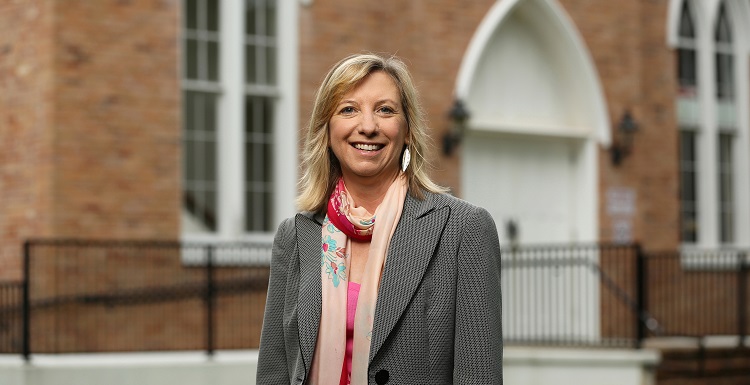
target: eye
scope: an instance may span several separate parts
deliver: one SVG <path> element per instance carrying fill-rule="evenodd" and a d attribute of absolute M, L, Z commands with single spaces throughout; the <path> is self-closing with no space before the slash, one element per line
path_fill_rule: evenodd
<path fill-rule="evenodd" d="M 340 114 L 345 115 L 350 115 L 354 113 L 355 111 L 354 107 L 350 106 L 346 106 L 342 108 L 341 108 L 339 112 Z"/>
<path fill-rule="evenodd" d="M 385 114 L 391 115 L 396 113 L 395 109 L 389 106 L 381 106 L 378 110 L 378 112 Z"/>

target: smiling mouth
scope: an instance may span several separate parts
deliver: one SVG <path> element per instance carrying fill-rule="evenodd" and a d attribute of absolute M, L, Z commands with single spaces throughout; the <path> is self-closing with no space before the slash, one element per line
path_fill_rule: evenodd
<path fill-rule="evenodd" d="M 367 151 L 375 151 L 379 150 L 384 147 L 384 145 L 378 144 L 367 144 L 357 143 L 352 146 L 356 148 L 357 149 Z"/>

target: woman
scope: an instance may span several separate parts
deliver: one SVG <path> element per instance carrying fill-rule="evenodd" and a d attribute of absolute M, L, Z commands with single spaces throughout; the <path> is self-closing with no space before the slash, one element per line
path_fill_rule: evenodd
<path fill-rule="evenodd" d="M 300 214 L 281 223 L 275 238 L 257 374 L 257 384 L 312 384 L 317 385 L 354 384 L 502 384 L 502 354 L 499 244 L 495 225 L 487 211 L 450 196 L 428 178 L 425 169 L 427 130 L 414 85 L 404 63 L 396 58 L 361 53 L 343 59 L 330 70 L 316 94 L 304 152 L 305 173 L 301 181 Z"/>

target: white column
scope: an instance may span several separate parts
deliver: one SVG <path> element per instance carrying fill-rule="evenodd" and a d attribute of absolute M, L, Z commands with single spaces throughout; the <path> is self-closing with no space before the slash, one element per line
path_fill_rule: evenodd
<path fill-rule="evenodd" d="M 750 30 L 747 26 L 750 21 L 750 3 L 744 2 L 739 2 L 734 4 L 740 16 L 732 18 L 733 36 L 735 40 L 735 59 L 737 130 L 734 155 L 735 200 L 736 208 L 736 246 L 745 248 L 750 247 L 750 171 L 750 121 L 750 76 L 748 72 L 750 65 L 748 58 L 750 54 Z"/>
<path fill-rule="evenodd" d="M 292 216 L 296 212 L 294 202 L 297 195 L 298 165 L 298 132 L 299 128 L 298 87 L 299 82 L 298 33 L 298 2 L 283 0 L 277 2 L 278 50 L 278 85 L 280 92 L 280 97 L 275 106 L 276 125 L 274 132 L 274 177 L 275 181 L 274 222 L 279 224 L 282 219 Z"/>
<path fill-rule="evenodd" d="M 716 248 L 719 243 L 718 209 L 717 140 L 717 133 L 718 129 L 717 120 L 715 70 L 715 50 L 714 33 L 715 7 L 708 5 L 715 2 L 695 2 L 696 12 L 709 16 L 704 19 L 704 23 L 697 28 L 698 52 L 698 74 L 699 104 L 701 113 L 697 147 L 698 170 L 697 181 L 698 246 L 708 248 Z"/>
<path fill-rule="evenodd" d="M 220 240 L 236 239 L 244 232 L 244 216 L 245 208 L 244 189 L 245 183 L 244 156 L 244 74 L 244 2 L 240 0 L 225 0 L 220 2 L 220 33 L 221 37 L 220 54 L 220 81 L 223 92 L 220 97 L 218 124 L 218 182 L 219 186 L 218 207 L 219 214 L 218 233 Z"/>

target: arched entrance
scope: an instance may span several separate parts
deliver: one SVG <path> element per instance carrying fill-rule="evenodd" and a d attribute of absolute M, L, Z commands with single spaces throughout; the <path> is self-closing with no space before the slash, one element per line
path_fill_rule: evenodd
<path fill-rule="evenodd" d="M 462 195 L 467 200 L 487 208 L 497 223 L 501 236 L 501 243 L 507 246 L 512 242 L 504 229 L 515 227 L 520 246 L 554 243 L 592 242 L 598 241 L 598 144 L 609 146 L 609 125 L 605 102 L 593 63 L 576 29 L 556 0 L 502 0 L 492 8 L 478 29 L 463 60 L 455 95 L 464 102 L 471 115 L 463 144 L 462 167 Z M 570 269 L 551 269 L 551 262 L 538 255 L 512 251 L 504 255 L 502 276 L 504 337 L 509 341 L 543 336 L 547 340 L 572 336 L 593 340 L 599 337 L 599 279 L 589 268 L 596 265 L 599 255 L 595 252 L 566 259 Z M 536 306 L 542 297 L 556 306 Z"/>
<path fill-rule="evenodd" d="M 457 85 L 457 97 L 463 100 L 471 114 L 464 144 L 461 175 L 463 197 L 488 209 L 498 224 L 502 244 L 510 241 L 501 234 L 511 222 L 516 226 L 519 243 L 555 243 L 596 241 L 598 237 L 597 144 L 609 145 L 609 129 L 606 108 L 596 72 L 583 42 L 568 17 L 555 0 L 504 0 L 496 4 L 488 14 L 475 35 L 463 61 Z"/>

